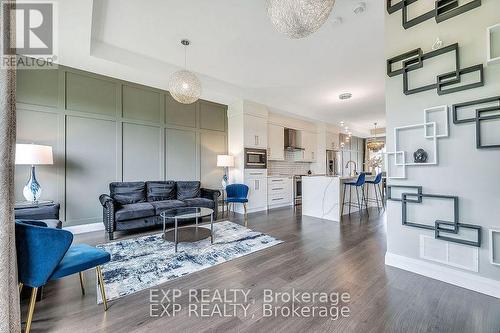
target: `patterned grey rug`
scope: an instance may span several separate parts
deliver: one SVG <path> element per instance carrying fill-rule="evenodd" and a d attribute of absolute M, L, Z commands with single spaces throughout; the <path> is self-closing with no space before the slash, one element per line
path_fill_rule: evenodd
<path fill-rule="evenodd" d="M 172 280 L 257 251 L 282 243 L 283 242 L 260 232 L 253 231 L 238 224 L 227 221 L 214 223 L 214 244 L 210 245 L 210 238 L 191 243 L 179 243 L 177 253 L 174 252 L 174 243 L 166 241 L 162 238 L 162 233 L 103 244 L 96 246 L 111 253 L 111 261 L 103 266 L 106 295 L 110 301 Z M 99 291 L 97 293 L 97 302 L 102 303 Z M 203 225 L 199 227 L 210 228 L 210 225 Z"/>

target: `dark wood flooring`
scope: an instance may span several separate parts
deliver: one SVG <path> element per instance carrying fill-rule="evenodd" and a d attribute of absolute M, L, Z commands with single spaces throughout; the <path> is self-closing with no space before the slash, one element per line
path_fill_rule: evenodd
<path fill-rule="evenodd" d="M 110 309 L 105 314 L 101 306 L 96 304 L 95 273 L 91 271 L 85 272 L 87 295 L 81 296 L 78 274 L 46 285 L 44 299 L 36 304 L 32 332 L 230 332 L 454 332 L 500 332 L 500 300 L 384 265 L 384 255 L 386 250 L 385 227 L 385 216 L 372 209 L 369 219 L 355 215 L 340 224 L 302 216 L 287 208 L 263 213 L 249 214 L 248 227 L 266 233 L 284 241 L 284 243 L 210 268 L 159 286 L 165 290 L 175 288 L 186 290 L 190 288 L 251 288 L 250 297 L 256 302 L 249 308 L 254 317 L 192 318 L 184 308 L 176 317 L 149 317 L 150 294 L 147 290 L 110 302 Z M 292 288 L 301 291 L 336 292 L 348 292 L 351 296 L 349 317 L 336 320 L 328 318 L 263 318 L 261 308 L 263 300 L 262 290 L 288 291 Z M 75 241 L 96 244 L 104 242 L 104 231 L 75 236 Z M 233 222 L 243 223 L 242 216 L 230 217 Z M 22 304 L 23 322 L 26 318 L 26 304 Z M 138 233 L 131 235 L 118 235 L 118 237 L 136 237 Z M 180 301 L 186 307 L 187 298 Z M 160 232 L 156 230 L 144 233 Z"/>

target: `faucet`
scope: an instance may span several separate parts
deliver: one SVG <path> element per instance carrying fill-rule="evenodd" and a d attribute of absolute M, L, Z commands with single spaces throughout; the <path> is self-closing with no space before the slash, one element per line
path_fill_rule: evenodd
<path fill-rule="evenodd" d="M 354 168 L 352 172 L 351 171 L 351 176 L 356 176 L 357 174 L 357 165 L 355 161 L 351 160 L 349 160 L 346 164 L 345 168 L 347 169 L 348 168 L 350 163 L 353 163 L 354 164 Z"/>

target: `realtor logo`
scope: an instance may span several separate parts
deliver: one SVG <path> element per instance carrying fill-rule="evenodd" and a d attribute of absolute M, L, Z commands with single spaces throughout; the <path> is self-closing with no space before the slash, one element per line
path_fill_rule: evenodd
<path fill-rule="evenodd" d="M 10 35 L 4 33 L 3 48 L 4 59 L 2 64 L 7 67 L 14 64 L 11 56 L 8 62 L 5 60 L 6 56 L 10 56 L 17 55 L 16 66 L 25 68 L 32 67 L 43 67 L 48 65 L 53 68 L 53 62 L 55 58 L 56 44 L 55 31 L 56 33 L 56 11 L 56 3 L 48 1 L 31 2 L 25 1 L 19 1 L 15 2 L 7 2 L 3 3 L 3 28 L 10 28 Z"/>

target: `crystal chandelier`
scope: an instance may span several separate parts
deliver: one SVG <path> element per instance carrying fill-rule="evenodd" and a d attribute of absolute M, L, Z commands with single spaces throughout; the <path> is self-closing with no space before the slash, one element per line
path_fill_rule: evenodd
<path fill-rule="evenodd" d="M 297 39 L 305 37 L 313 33 L 321 27 L 329 17 L 336 0 L 267 0 L 267 9 L 268 15 L 276 30 L 286 35 L 291 38 Z"/>
<path fill-rule="evenodd" d="M 374 134 L 373 138 L 368 141 L 367 144 L 367 148 L 372 151 L 375 152 L 377 152 L 382 149 L 385 145 L 386 144 L 382 141 L 378 141 L 376 138 L 377 134 L 377 123 L 374 123 Z"/>
<path fill-rule="evenodd" d="M 177 101 L 183 104 L 191 104 L 197 101 L 201 95 L 201 83 L 195 74 L 187 70 L 186 65 L 187 46 L 191 43 L 187 40 L 182 40 L 181 43 L 185 48 L 185 60 L 184 69 L 176 72 L 171 76 L 169 84 L 169 91 L 172 97 Z"/>

